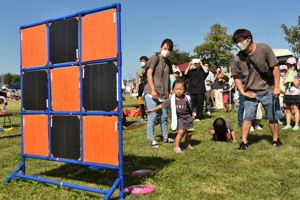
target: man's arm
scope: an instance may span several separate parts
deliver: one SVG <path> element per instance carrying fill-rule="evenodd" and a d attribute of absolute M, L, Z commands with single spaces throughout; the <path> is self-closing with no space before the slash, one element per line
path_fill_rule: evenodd
<path fill-rule="evenodd" d="M 275 98 L 276 99 L 280 94 L 280 82 L 279 84 L 280 76 L 280 70 L 279 66 L 274 66 L 273 69 L 274 83 L 274 87 L 273 94 Z"/>
<path fill-rule="evenodd" d="M 256 94 L 252 92 L 250 93 L 245 93 L 245 92 L 242 85 L 240 78 L 239 80 L 239 75 L 235 75 L 234 78 L 235 84 L 237 87 L 240 93 L 244 96 L 250 98 L 255 98 Z"/>
<path fill-rule="evenodd" d="M 192 62 L 190 62 L 184 73 L 186 76 L 188 74 L 189 70 L 192 65 Z"/>
<path fill-rule="evenodd" d="M 153 78 L 152 73 L 153 75 L 153 69 L 149 68 L 147 74 L 148 82 L 152 92 L 151 91 L 152 99 L 156 100 L 157 99 L 157 95 L 154 85 Z"/>

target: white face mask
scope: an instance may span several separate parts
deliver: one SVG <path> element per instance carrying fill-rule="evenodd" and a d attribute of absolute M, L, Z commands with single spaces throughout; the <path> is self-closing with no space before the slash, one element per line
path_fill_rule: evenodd
<path fill-rule="evenodd" d="M 172 52 L 165 50 L 161 50 L 161 53 L 164 58 L 167 58 L 170 54 Z"/>
<path fill-rule="evenodd" d="M 244 51 L 249 45 L 249 43 L 247 43 L 247 39 L 243 41 L 244 42 L 238 43 L 235 45 L 242 51 Z"/>
<path fill-rule="evenodd" d="M 286 72 L 285 74 L 285 72 L 280 72 L 280 75 L 283 77 L 285 77 Z"/>
<path fill-rule="evenodd" d="M 140 63 L 143 68 L 146 64 L 145 62 L 144 62 L 142 62 Z"/>

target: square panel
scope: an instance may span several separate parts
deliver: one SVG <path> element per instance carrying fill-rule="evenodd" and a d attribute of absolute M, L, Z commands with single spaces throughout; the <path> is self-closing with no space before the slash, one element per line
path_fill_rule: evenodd
<path fill-rule="evenodd" d="M 51 87 L 52 107 L 53 111 L 80 111 L 80 88 L 79 83 L 80 85 L 79 67 L 77 66 L 78 67 L 59 68 L 50 70 L 51 74 Z"/>
<path fill-rule="evenodd" d="M 82 17 L 82 60 L 83 62 L 95 60 L 98 60 L 117 57 L 117 38 L 116 13 L 117 15 L 116 9 L 112 9 L 98 13 L 89 15 Z"/>
<path fill-rule="evenodd" d="M 112 62 L 106 62 L 108 63 L 94 64 L 89 64 L 84 67 L 82 85 L 83 89 L 82 93 L 83 97 L 83 108 L 88 111 L 96 110 L 101 111 L 113 111 L 117 106 L 117 86 L 116 82 L 117 78 L 117 69 L 116 65 Z"/>
<path fill-rule="evenodd" d="M 42 24 L 37 26 L 31 27 L 25 29 L 21 29 L 21 48 L 22 64 L 22 68 L 25 68 L 39 66 L 47 65 L 47 41 L 46 28 L 46 24 Z"/>
<path fill-rule="evenodd" d="M 40 156 L 49 156 L 49 147 L 48 126 L 48 115 L 23 115 L 23 154 L 37 155 Z"/>
<path fill-rule="evenodd" d="M 27 71 L 23 73 L 23 86 L 22 84 L 23 94 L 22 98 L 23 100 L 23 108 L 26 110 L 47 110 L 48 98 L 48 81 L 47 74 L 46 70 L 37 70 L 35 71 Z"/>
<path fill-rule="evenodd" d="M 84 162 L 88 162 L 119 166 L 118 147 L 118 116 L 83 116 L 83 138 L 84 158 Z"/>
<path fill-rule="evenodd" d="M 51 152 L 53 157 L 58 158 L 62 158 L 78 160 L 80 159 L 80 121 L 78 116 L 53 116 L 52 118 L 51 131 Z"/>
<path fill-rule="evenodd" d="M 78 22 L 77 18 L 68 18 L 70 19 L 59 20 L 61 21 L 56 21 L 50 24 L 50 62 L 53 64 L 71 62 L 73 62 L 77 61 L 78 55 Z"/>

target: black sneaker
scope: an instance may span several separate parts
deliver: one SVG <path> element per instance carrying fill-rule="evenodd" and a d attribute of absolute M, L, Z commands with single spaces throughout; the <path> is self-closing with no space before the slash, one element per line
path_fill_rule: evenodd
<path fill-rule="evenodd" d="M 166 143 L 174 143 L 174 140 L 171 138 L 166 138 L 168 139 L 163 139 L 163 142 Z"/>
<path fill-rule="evenodd" d="M 213 138 L 209 141 L 214 142 L 218 141 L 217 140 L 216 138 Z"/>
<path fill-rule="evenodd" d="M 240 150 L 247 150 L 248 149 L 248 145 L 243 142 L 241 142 L 240 145 L 241 146 L 237 149 Z"/>
<path fill-rule="evenodd" d="M 150 146 L 153 147 L 158 147 L 158 145 L 157 141 L 153 140 L 155 141 L 150 141 Z"/>
<path fill-rule="evenodd" d="M 278 141 L 273 141 L 272 144 L 274 147 L 279 147 L 283 145 L 279 139 L 276 140 Z"/>
<path fill-rule="evenodd" d="M 227 138 L 227 143 L 231 143 L 233 140 L 231 138 Z"/>

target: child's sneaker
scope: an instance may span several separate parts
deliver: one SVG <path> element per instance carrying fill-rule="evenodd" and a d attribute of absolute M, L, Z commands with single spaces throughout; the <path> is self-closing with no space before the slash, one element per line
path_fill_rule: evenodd
<path fill-rule="evenodd" d="M 282 130 L 286 130 L 291 129 L 291 126 L 290 125 L 286 125 L 283 129 L 282 127 Z"/>
<path fill-rule="evenodd" d="M 259 130 L 264 130 L 258 125 L 256 125 L 255 128 Z"/>
<path fill-rule="evenodd" d="M 150 141 L 150 146 L 153 147 L 158 147 L 158 145 L 157 141 L 153 140 L 154 141 Z"/>
<path fill-rule="evenodd" d="M 278 124 L 282 124 L 284 123 L 279 120 L 278 121 Z"/>
<path fill-rule="evenodd" d="M 187 144 L 183 143 L 183 148 L 188 148 L 193 149 L 193 147 L 189 144 Z"/>
<path fill-rule="evenodd" d="M 228 143 L 232 143 L 233 140 L 231 138 L 227 138 L 226 142 Z"/>
<path fill-rule="evenodd" d="M 180 147 L 175 147 L 174 150 L 174 152 L 179 153 L 183 153 Z"/>
<path fill-rule="evenodd" d="M 241 146 L 237 149 L 240 150 L 247 150 L 248 149 L 248 145 L 243 142 L 241 142 L 240 145 Z"/>
<path fill-rule="evenodd" d="M 214 142 L 218 141 L 217 140 L 216 138 L 213 138 L 209 141 Z"/>
<path fill-rule="evenodd" d="M 168 139 L 163 139 L 163 142 L 166 143 L 174 143 L 174 140 L 171 138 L 166 138 Z"/>
<path fill-rule="evenodd" d="M 291 130 L 299 130 L 299 126 L 293 126 L 295 127 Z"/>
<path fill-rule="evenodd" d="M 250 129 L 251 132 L 255 130 L 254 129 L 252 125 Z"/>

